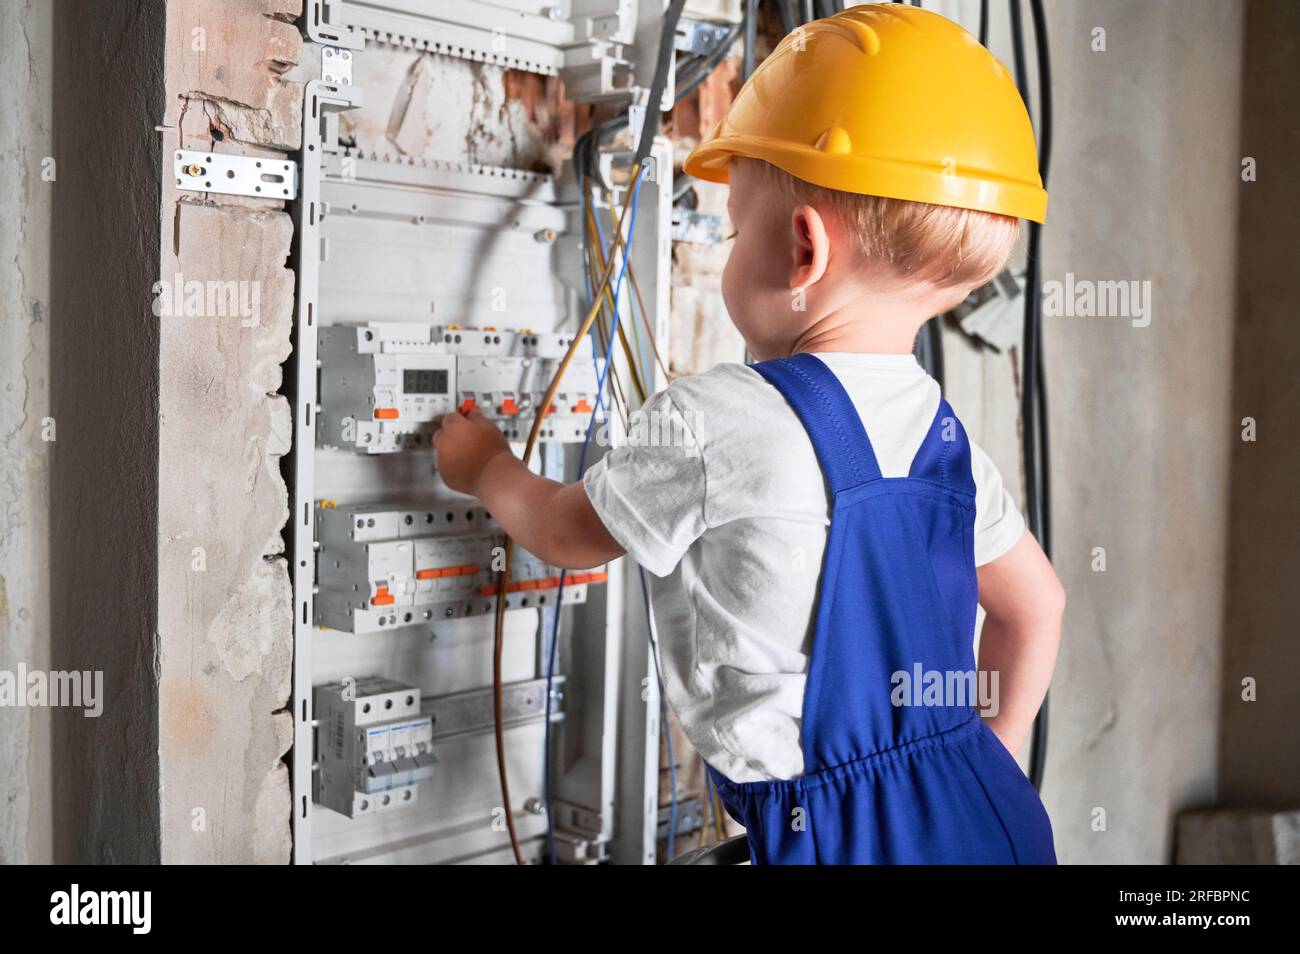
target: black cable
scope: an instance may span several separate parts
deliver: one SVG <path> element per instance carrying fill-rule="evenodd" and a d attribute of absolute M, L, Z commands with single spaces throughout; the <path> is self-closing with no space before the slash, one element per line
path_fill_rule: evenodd
<path fill-rule="evenodd" d="M 679 73 L 677 78 L 679 84 L 675 94 L 675 102 L 679 102 L 700 86 L 728 54 L 744 28 L 743 23 L 733 25 L 707 56 L 701 58 L 697 64 L 693 64 L 686 74 Z"/>
<path fill-rule="evenodd" d="M 1051 559 L 1050 466 L 1047 418 L 1047 402 L 1042 345 L 1041 258 L 1042 224 L 1031 222 L 1029 228 L 1025 291 L 1026 295 L 1022 362 L 1023 372 L 1021 407 L 1027 514 L 1030 529 Z M 1044 10 L 1040 0 L 1030 0 L 1041 102 L 1038 133 L 1040 174 L 1046 186 L 1052 141 L 1051 71 Z M 1035 717 L 1030 754 L 1029 777 L 1036 789 L 1041 789 L 1046 760 L 1049 723 L 1049 691 Z M 1028 110 L 1030 102 L 1023 30 L 1019 0 L 1010 0 L 1010 15 L 1016 83 Z"/>
<path fill-rule="evenodd" d="M 1029 0 L 1034 33 L 1035 49 L 1039 75 L 1040 95 L 1042 99 L 1039 112 L 1040 116 L 1039 144 L 1040 156 L 1040 173 L 1044 187 L 1046 187 L 1052 149 L 1053 127 L 1053 112 L 1051 94 L 1051 73 L 1050 54 L 1044 9 L 1041 0 Z"/>
<path fill-rule="evenodd" d="M 795 4 L 795 0 L 775 0 L 780 18 L 782 27 L 783 34 L 788 34 L 794 31 L 799 24 L 799 20 Z"/>
<path fill-rule="evenodd" d="M 1032 112 L 1030 93 L 1027 74 L 1026 58 L 1021 13 L 1020 0 L 1009 0 L 1009 6 L 1013 54 L 1013 64 L 1016 84 L 1027 111 Z"/>
<path fill-rule="evenodd" d="M 1040 538 L 1042 547 L 1050 559 L 1052 551 L 1049 433 L 1047 411 L 1047 391 L 1045 379 L 1041 329 L 1041 297 L 1035 293 L 1036 324 L 1039 330 L 1036 349 L 1038 448 L 1040 463 Z M 1031 17 L 1033 22 L 1036 57 L 1039 71 L 1040 115 L 1039 145 L 1040 149 L 1040 175 L 1046 188 L 1050 161 L 1053 136 L 1050 57 L 1045 14 L 1041 0 L 1030 0 Z M 1035 723 L 1034 738 L 1030 754 L 1030 779 L 1040 788 L 1045 769 L 1048 739 L 1048 698 L 1046 694 Z M 1031 236 L 1034 256 L 1038 257 L 1042 228 L 1034 222 Z"/>
<path fill-rule="evenodd" d="M 978 33 L 978 40 L 981 45 L 987 47 L 988 43 L 989 17 L 989 0 L 980 0 L 980 15 Z"/>
<path fill-rule="evenodd" d="M 929 339 L 929 366 L 928 371 L 939 384 L 942 392 L 945 384 L 945 373 L 944 350 L 942 339 L 942 316 L 934 316 L 925 325 L 926 332 Z"/>
<path fill-rule="evenodd" d="M 744 29 L 744 46 L 742 64 L 742 81 L 747 80 L 754 70 L 756 64 L 758 12 L 759 0 L 745 0 Z"/>
<path fill-rule="evenodd" d="M 672 0 L 665 14 L 658 52 L 658 59 L 646 107 L 644 120 L 634 159 L 634 167 L 642 165 L 648 157 L 653 146 L 653 139 L 658 130 L 663 94 L 667 84 L 668 74 L 672 66 L 676 32 L 686 0 Z"/>
<path fill-rule="evenodd" d="M 1044 189 L 1047 184 L 1053 141 L 1053 117 L 1051 65 L 1045 13 L 1041 0 L 1029 0 L 1033 26 L 1036 58 L 1039 76 L 1040 105 L 1039 156 L 1040 173 Z M 1036 295 L 1039 332 L 1037 343 L 1037 355 L 1038 403 L 1040 478 L 1042 484 L 1041 505 L 1041 528 L 1043 549 L 1050 556 L 1052 551 L 1049 446 L 1047 404 L 1041 329 L 1041 299 Z M 1041 238 L 1041 225 L 1037 231 Z"/>

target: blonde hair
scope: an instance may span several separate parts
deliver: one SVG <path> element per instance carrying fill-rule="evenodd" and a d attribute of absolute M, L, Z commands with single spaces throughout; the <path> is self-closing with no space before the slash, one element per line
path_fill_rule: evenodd
<path fill-rule="evenodd" d="M 736 155 L 731 162 L 742 160 L 759 165 L 768 183 L 784 190 L 791 199 L 831 213 L 856 236 L 861 253 L 871 262 L 885 264 L 894 274 L 909 281 L 930 282 L 942 288 L 977 287 L 989 281 L 1003 269 L 1013 253 L 1020 234 L 1020 219 L 994 213 L 834 190 L 806 182 L 765 161 Z"/>

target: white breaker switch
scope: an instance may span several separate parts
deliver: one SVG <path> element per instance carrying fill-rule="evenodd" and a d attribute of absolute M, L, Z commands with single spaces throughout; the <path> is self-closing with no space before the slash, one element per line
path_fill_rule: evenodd
<path fill-rule="evenodd" d="M 361 634 L 494 612 L 497 596 L 495 565 L 505 539 L 483 508 L 459 501 L 417 504 L 321 505 L 317 507 L 317 584 L 314 623 L 340 631 Z M 541 607 L 585 602 L 588 585 L 607 581 L 605 571 L 565 572 L 563 594 L 559 593 L 561 570 L 516 547 L 506 588 L 506 608 Z"/>
<path fill-rule="evenodd" d="M 375 322 L 324 327 L 319 332 L 320 406 L 317 423 L 318 442 L 325 447 L 346 447 L 373 454 L 429 447 L 438 417 L 454 410 L 478 410 L 495 423 L 511 441 L 525 441 L 532 427 L 534 415 L 573 336 L 554 332 Z M 583 339 L 545 416 L 539 436 L 542 441 L 583 442 L 596 398 L 597 374 L 590 337 Z"/>
<path fill-rule="evenodd" d="M 432 717 L 421 714 L 420 691 L 413 687 L 376 677 L 315 687 L 315 713 L 317 721 L 317 760 L 314 801 L 349 817 L 398 808 L 416 803 L 417 784 L 431 777 L 434 765 Z"/>
<path fill-rule="evenodd" d="M 456 358 L 448 353 L 440 341 L 434 341 L 430 325 L 403 323 L 372 323 L 364 325 L 338 325 L 319 329 L 320 409 L 317 419 L 318 442 L 324 446 L 353 448 L 368 453 L 389 453 L 412 448 L 429 448 L 438 417 L 455 409 Z"/>

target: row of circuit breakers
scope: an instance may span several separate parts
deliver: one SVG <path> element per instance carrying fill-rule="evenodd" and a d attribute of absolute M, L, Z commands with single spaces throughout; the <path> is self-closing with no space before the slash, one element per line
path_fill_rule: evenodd
<path fill-rule="evenodd" d="M 543 413 L 540 441 L 579 442 L 586 438 L 596 399 L 598 376 L 590 337 L 581 343 L 552 404 L 542 412 L 545 393 L 573 337 L 562 334 L 425 324 L 372 322 L 329 326 L 319 330 L 317 437 L 319 445 L 370 455 L 429 450 L 439 417 L 455 411 L 479 410 L 513 441 L 525 440 L 539 411 Z M 320 500 L 316 510 L 317 592 L 315 625 L 360 636 L 496 611 L 505 537 L 487 511 L 464 500 L 340 505 Z M 317 738 L 316 802 L 350 817 L 403 807 L 415 801 L 418 783 L 430 777 L 434 766 L 432 716 L 421 713 L 421 694 L 417 688 L 375 677 L 315 687 Z M 505 589 L 506 608 L 541 608 L 586 602 L 588 586 L 607 580 L 601 571 L 565 572 L 516 547 Z M 531 695 L 516 704 L 532 706 Z"/>
<path fill-rule="evenodd" d="M 378 454 L 429 447 L 438 418 L 448 412 L 477 410 L 496 423 L 511 441 L 525 440 L 557 367 L 573 338 L 559 334 L 439 325 L 376 322 L 322 328 L 319 334 L 320 398 L 317 432 L 320 445 Z M 584 339 L 563 380 L 564 389 L 544 412 L 541 441 L 580 442 L 585 438 L 597 390 L 597 375 L 590 338 Z"/>

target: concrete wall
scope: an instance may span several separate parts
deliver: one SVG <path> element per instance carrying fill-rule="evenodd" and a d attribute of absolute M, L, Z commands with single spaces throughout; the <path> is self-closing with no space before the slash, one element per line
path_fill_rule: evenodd
<path fill-rule="evenodd" d="M 176 192 L 171 174 L 171 151 L 177 147 L 280 158 L 301 144 L 302 84 L 283 77 L 298 61 L 302 40 L 292 20 L 301 13 L 301 0 L 172 0 L 167 5 L 166 106 L 164 110 L 161 279 L 175 285 L 238 283 L 240 309 L 212 308 L 160 317 L 160 426 L 158 456 L 158 600 L 162 859 L 166 862 L 286 862 L 291 847 L 289 778 L 283 758 L 291 743 L 292 607 L 282 531 L 288 517 L 288 496 L 280 461 L 290 448 L 291 425 L 288 401 L 281 395 L 282 365 L 290 356 L 295 277 L 289 267 L 294 227 L 281 201 Z"/>
<path fill-rule="evenodd" d="M 57 162 L 51 180 L 47 158 L 52 158 L 53 18 L 49 0 L 0 4 L 0 180 L 8 185 L 0 195 L 0 263 L 0 431 L 0 669 L 13 672 L 20 663 L 39 671 L 49 669 L 49 620 L 48 481 L 52 445 L 42 438 L 50 411 L 49 364 L 49 267 L 51 198 L 57 183 Z M 49 709 L 7 708 L 0 711 L 0 853 L 0 864 L 49 862 L 53 837 L 47 797 L 51 777 Z"/>
<path fill-rule="evenodd" d="M 157 272 L 160 143 L 152 128 L 162 103 L 163 10 L 155 3 L 72 0 L 58 4 L 53 33 L 53 148 L 59 174 L 52 190 L 49 332 L 50 414 L 58 428 L 49 452 L 49 577 L 43 584 L 51 600 L 49 666 L 59 670 L 103 671 L 103 715 L 88 720 L 78 708 L 52 711 L 51 783 L 29 778 L 31 797 L 52 799 L 55 861 L 142 862 L 158 858 L 159 824 L 156 621 L 157 545 L 158 333 L 151 311 L 151 288 Z"/>
<path fill-rule="evenodd" d="M 1235 2 L 1050 3 L 1057 124 L 1043 279 L 1133 280 L 1152 283 L 1150 325 L 1142 328 L 1123 318 L 1054 318 L 1046 321 L 1047 374 L 1050 387 L 1057 564 L 1070 597 L 1063 648 L 1052 694 L 1052 727 L 1046 793 L 1062 860 L 1076 863 L 1163 862 L 1170 859 L 1172 815 L 1214 797 L 1230 451 L 1236 439 L 1231 382 L 1234 325 L 1235 227 L 1240 188 L 1238 143 L 1243 7 Z M 1106 29 L 1106 52 L 1091 51 L 1092 30 Z M 1105 548 L 1106 571 L 1094 570 L 1094 549 Z M 1106 830 L 1095 829 L 1103 810 Z"/>
<path fill-rule="evenodd" d="M 1294 94 L 1300 87 L 1300 5 L 1272 0 L 1254 0 L 1246 16 L 1245 75 L 1241 93 L 1242 126 L 1240 155 L 1255 159 L 1255 179 L 1236 186 L 1241 197 L 1233 384 L 1229 425 L 1232 469 L 1227 609 L 1222 684 L 1223 723 L 1219 743 L 1219 804 L 1237 807 L 1295 808 L 1300 802 L 1300 694 L 1296 689 L 1299 666 L 1295 616 L 1289 599 L 1300 576 L 1300 502 L 1295 490 L 1300 470 L 1300 447 L 1295 440 L 1300 402 L 1300 328 L 1295 311 L 1295 223 L 1300 220 L 1300 189 L 1295 178 L 1295 158 L 1300 152 L 1300 125 Z M 1254 418 L 1257 439 L 1248 442 L 1240 437 L 1244 418 Z M 1244 696 L 1244 680 L 1255 682 L 1254 702 Z"/>

